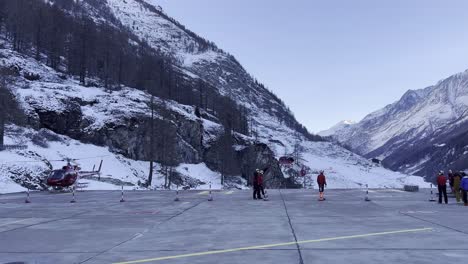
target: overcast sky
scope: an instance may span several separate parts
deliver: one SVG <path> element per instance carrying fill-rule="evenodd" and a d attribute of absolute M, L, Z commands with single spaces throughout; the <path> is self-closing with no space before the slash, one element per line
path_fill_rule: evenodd
<path fill-rule="evenodd" d="M 167 13 L 198 34 L 214 42 L 221 48 L 234 55 L 249 72 L 266 85 L 290 106 L 298 120 L 314 132 L 326 129 L 338 122 L 347 119 L 358 121 L 368 114 L 400 98 L 406 90 L 423 88 L 455 73 L 468 69 L 468 1 L 462 0 L 443 1 L 439 0 L 390 0 L 386 1 L 364 0 L 326 0 L 320 1 L 304 0 L 157 0 Z"/>

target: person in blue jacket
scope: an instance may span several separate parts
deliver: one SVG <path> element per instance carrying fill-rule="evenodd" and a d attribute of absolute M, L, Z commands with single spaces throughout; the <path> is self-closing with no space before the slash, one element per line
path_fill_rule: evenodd
<path fill-rule="evenodd" d="M 461 188 L 463 200 L 465 206 L 468 206 L 468 197 L 467 199 L 468 193 L 468 175 L 464 174 L 466 175 L 462 178 L 460 186 Z"/>

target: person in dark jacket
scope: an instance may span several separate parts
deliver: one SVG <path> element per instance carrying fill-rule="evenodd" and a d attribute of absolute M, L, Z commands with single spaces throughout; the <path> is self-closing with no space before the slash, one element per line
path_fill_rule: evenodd
<path fill-rule="evenodd" d="M 468 206 L 468 176 L 465 174 L 461 181 L 460 187 L 461 187 L 463 201 L 465 206 Z"/>
<path fill-rule="evenodd" d="M 259 192 L 258 181 L 258 174 L 260 173 L 260 169 L 256 169 L 255 173 L 254 171 L 253 184 L 253 199 L 255 200 L 260 199 L 259 196 L 260 196 Z"/>
<path fill-rule="evenodd" d="M 447 179 L 442 171 L 440 171 L 438 176 L 437 179 L 438 188 L 439 198 L 439 204 L 443 203 L 442 202 L 442 194 L 444 197 L 445 204 L 448 204 L 447 190 L 447 186 L 446 185 Z"/>
<path fill-rule="evenodd" d="M 319 200 L 321 201 L 325 200 L 324 195 L 324 188 L 327 184 L 326 182 L 326 178 L 324 174 L 324 171 L 320 171 L 320 173 L 317 177 L 317 183 L 319 187 Z"/>
<path fill-rule="evenodd" d="M 449 169 L 448 173 L 447 177 L 448 175 L 448 177 L 450 189 L 453 194 L 454 192 L 454 174 L 451 169 L 450 171 Z"/>

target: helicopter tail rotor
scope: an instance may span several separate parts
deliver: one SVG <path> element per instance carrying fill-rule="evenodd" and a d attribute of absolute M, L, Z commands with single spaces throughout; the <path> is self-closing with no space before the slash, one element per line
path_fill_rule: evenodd
<path fill-rule="evenodd" d="M 98 171 L 96 172 L 100 173 L 101 171 L 102 166 L 103 162 L 103 160 L 101 159 Z"/>

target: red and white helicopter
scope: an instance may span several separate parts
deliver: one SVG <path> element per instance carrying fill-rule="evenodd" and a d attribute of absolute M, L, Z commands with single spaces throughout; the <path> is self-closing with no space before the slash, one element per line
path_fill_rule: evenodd
<path fill-rule="evenodd" d="M 63 161 L 68 163 L 60 169 L 52 170 L 49 175 L 46 179 L 46 184 L 56 190 L 65 188 L 70 187 L 75 187 L 79 184 L 79 179 L 85 179 L 94 176 L 98 176 L 100 179 L 100 174 L 102 166 L 103 160 L 101 160 L 97 171 L 94 166 L 92 171 L 81 171 L 81 167 L 75 162 L 81 159 L 71 159 L 67 158 L 62 160 L 52 160 L 55 161 Z"/>

